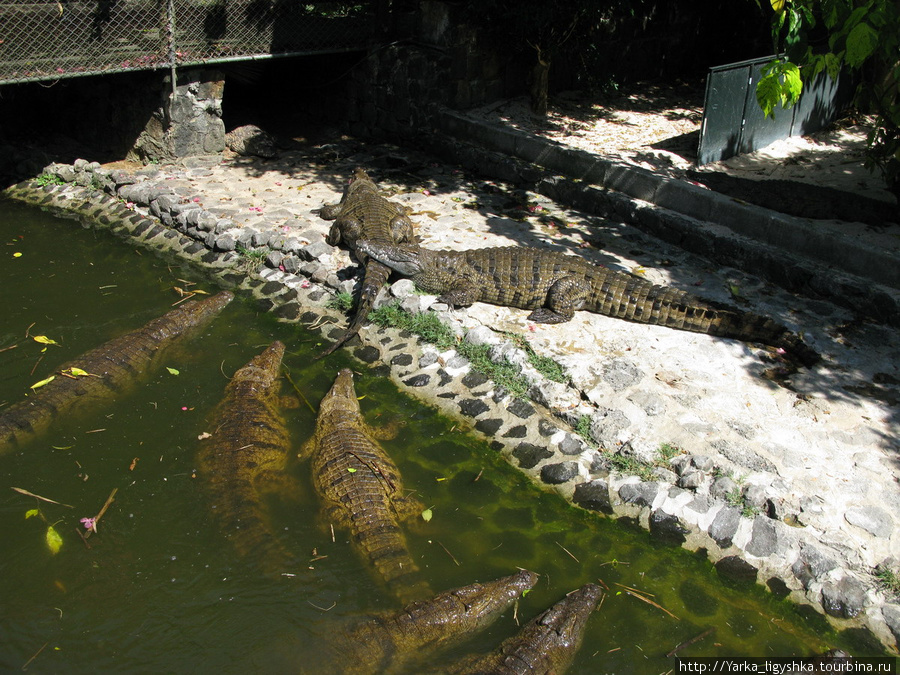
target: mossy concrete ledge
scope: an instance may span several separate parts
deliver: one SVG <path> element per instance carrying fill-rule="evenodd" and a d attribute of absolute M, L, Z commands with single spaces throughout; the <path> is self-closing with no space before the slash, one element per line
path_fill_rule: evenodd
<path fill-rule="evenodd" d="M 769 460 L 745 448 L 723 447 L 719 453 L 679 452 L 653 457 L 625 445 L 610 453 L 596 446 L 614 447 L 615 431 L 629 420 L 621 410 L 605 408 L 571 383 L 563 384 L 544 380 L 517 345 L 490 330 L 476 327 L 460 332 L 460 340 L 489 346 L 492 359 L 519 362 L 530 383 L 528 398 L 517 398 L 478 372 L 457 350 L 440 351 L 395 328 L 369 328 L 347 346 L 352 355 L 370 366 L 372 375 L 391 377 L 403 390 L 465 424 L 544 489 L 556 491 L 578 507 L 641 525 L 652 538 L 706 553 L 722 575 L 756 580 L 775 594 L 816 609 L 839 629 L 864 630 L 894 654 L 900 637 L 900 606 L 876 584 L 871 563 L 816 520 L 813 498 L 800 509 L 787 487 L 771 479 Z M 333 339 L 346 319 L 326 305 L 336 292 L 352 292 L 355 282 L 327 265 L 331 249 L 312 221 L 295 220 L 291 226 L 261 218 L 253 227 L 240 226 L 199 206 L 203 196 L 181 193 L 166 184 L 165 170 L 129 173 L 78 160 L 74 165 L 50 165 L 41 177 L 7 188 L 5 196 L 79 219 L 84 226 L 108 229 L 122 238 L 206 269 L 219 283 L 247 294 L 283 321 L 300 323 Z M 887 554 L 895 544 L 893 516 L 883 509 L 865 505 L 848 516 L 858 540 L 889 562 Z M 412 311 L 437 310 L 432 297 L 413 295 L 407 283 L 392 286 L 393 299 Z M 740 485 L 728 476 L 749 464 L 770 483 Z M 265 261 L 255 272 L 242 269 L 241 246 L 265 252 Z M 649 416 L 663 412 L 666 403 L 649 394 L 634 403 Z M 608 371 L 612 382 L 623 383 L 634 375 L 621 360 Z M 574 402 L 571 410 L 550 412 L 548 403 L 569 396 Z M 594 443 L 573 431 L 576 424 Z"/>

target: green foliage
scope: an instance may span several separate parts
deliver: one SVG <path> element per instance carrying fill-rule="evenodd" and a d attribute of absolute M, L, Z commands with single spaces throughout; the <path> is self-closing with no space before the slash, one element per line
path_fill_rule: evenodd
<path fill-rule="evenodd" d="M 443 350 L 457 347 L 457 339 L 449 327 L 442 323 L 436 315 L 428 312 L 417 314 L 413 314 L 403 311 L 398 304 L 391 304 L 382 306 L 370 312 L 368 318 L 371 322 L 384 327 L 393 327 L 410 332 L 419 336 L 423 341 L 434 345 L 439 349 Z"/>
<path fill-rule="evenodd" d="M 590 431 L 591 420 L 589 415 L 581 415 L 578 419 L 574 429 L 577 434 L 585 440 L 592 443 L 593 441 Z"/>
<path fill-rule="evenodd" d="M 741 515 L 748 518 L 753 518 L 759 514 L 760 512 L 759 508 L 751 505 L 747 502 L 741 490 L 737 488 L 726 494 L 725 500 L 728 505 L 741 508 Z"/>
<path fill-rule="evenodd" d="M 673 458 L 683 451 L 675 445 L 668 443 L 663 443 L 659 447 L 658 454 L 661 460 L 666 463 L 670 462 Z"/>
<path fill-rule="evenodd" d="M 529 381 L 521 374 L 521 368 L 505 359 L 498 363 L 490 358 L 490 345 L 474 345 L 468 342 L 458 340 L 450 328 L 441 322 L 437 315 L 429 312 L 414 314 L 402 310 L 397 303 L 380 307 L 372 311 L 368 318 L 377 325 L 394 327 L 418 335 L 423 341 L 434 345 L 441 350 L 453 348 L 470 362 L 473 369 L 483 374 L 515 396 L 524 397 L 530 385 Z M 515 337 L 514 342 L 526 351 L 529 359 L 538 371 L 546 377 L 561 377 L 555 381 L 566 382 L 560 366 L 548 358 L 536 355 L 524 339 Z"/>
<path fill-rule="evenodd" d="M 237 266 L 240 271 L 249 273 L 255 271 L 263 265 L 268 254 L 268 248 L 249 249 L 237 244 L 236 249 L 239 259 Z"/>
<path fill-rule="evenodd" d="M 350 293 L 344 292 L 339 292 L 328 301 L 327 307 L 341 311 L 346 313 L 353 307 L 353 297 Z"/>
<path fill-rule="evenodd" d="M 545 378 L 555 382 L 564 383 L 568 382 L 568 378 L 565 373 L 563 366 L 551 358 L 536 354 L 531 346 L 524 337 L 507 332 L 502 334 L 517 346 L 516 347 L 524 351 L 530 364 Z"/>
<path fill-rule="evenodd" d="M 895 596 L 900 596 L 900 575 L 895 570 L 888 567 L 883 567 L 876 570 L 875 576 L 878 581 L 880 586 L 886 591 Z"/>
<path fill-rule="evenodd" d="M 757 101 L 766 116 L 774 118 L 776 106 L 792 107 L 799 99 L 802 88 L 800 70 L 794 63 L 773 61 L 764 68 L 762 77 L 757 85 L 756 93 Z"/>
<path fill-rule="evenodd" d="M 768 65 L 757 87 L 757 101 L 766 115 L 772 115 L 779 104 L 794 105 L 804 84 L 825 71 L 834 80 L 844 65 L 858 76 L 857 105 L 877 115 L 875 130 L 870 134 L 867 166 L 871 169 L 880 168 L 891 190 L 900 197 L 900 64 L 900 4 L 892 0 L 769 0 L 773 10 L 773 39 L 777 51 L 784 50 L 788 58 L 786 62 L 774 61 Z M 827 49 L 814 39 L 815 31 L 823 30 L 828 34 Z"/>
<path fill-rule="evenodd" d="M 35 181 L 39 187 L 43 187 L 49 185 L 63 185 L 67 184 L 57 175 L 53 174 L 41 174 L 40 176 L 36 177 Z"/>

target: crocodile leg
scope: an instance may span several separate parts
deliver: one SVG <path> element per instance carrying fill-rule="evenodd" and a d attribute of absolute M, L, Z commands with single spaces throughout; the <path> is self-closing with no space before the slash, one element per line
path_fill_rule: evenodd
<path fill-rule="evenodd" d="M 570 277 L 562 277 L 553 284 L 548 291 L 544 307 L 535 309 L 529 314 L 528 319 L 537 323 L 545 323 L 549 324 L 566 322 L 572 319 L 576 310 L 581 309 L 589 295 L 590 287 L 585 281 Z"/>

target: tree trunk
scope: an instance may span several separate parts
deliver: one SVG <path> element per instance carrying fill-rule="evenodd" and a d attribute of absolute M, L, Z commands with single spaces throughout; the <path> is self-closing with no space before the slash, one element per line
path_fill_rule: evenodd
<path fill-rule="evenodd" d="M 548 91 L 550 60 L 546 58 L 539 46 L 535 46 L 537 53 L 537 58 L 532 70 L 530 96 L 531 94 L 531 109 L 534 114 L 542 117 L 546 117 L 548 112 Z"/>

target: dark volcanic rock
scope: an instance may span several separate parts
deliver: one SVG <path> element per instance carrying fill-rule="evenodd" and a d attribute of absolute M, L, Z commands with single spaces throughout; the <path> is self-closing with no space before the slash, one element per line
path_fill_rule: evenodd
<path fill-rule="evenodd" d="M 610 501 L 608 483 L 602 479 L 595 479 L 595 480 L 577 485 L 574 492 L 573 499 L 574 503 L 588 509 L 612 515 L 613 511 Z"/>

